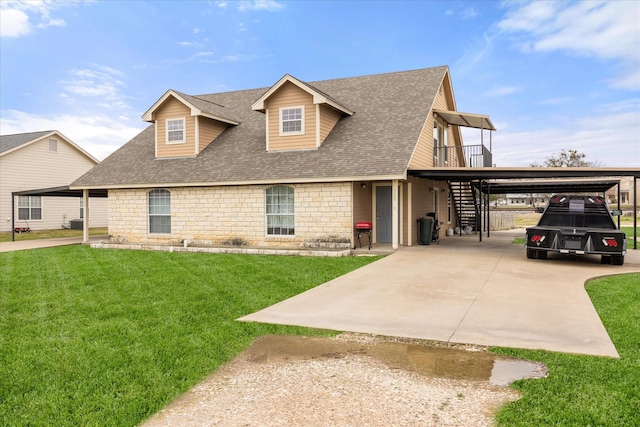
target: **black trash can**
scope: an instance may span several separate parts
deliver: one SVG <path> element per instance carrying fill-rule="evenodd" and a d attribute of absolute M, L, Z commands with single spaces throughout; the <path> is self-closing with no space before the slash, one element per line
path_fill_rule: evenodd
<path fill-rule="evenodd" d="M 418 220 L 419 224 L 419 243 L 425 245 L 430 245 L 432 238 L 433 234 L 434 218 L 421 218 Z"/>

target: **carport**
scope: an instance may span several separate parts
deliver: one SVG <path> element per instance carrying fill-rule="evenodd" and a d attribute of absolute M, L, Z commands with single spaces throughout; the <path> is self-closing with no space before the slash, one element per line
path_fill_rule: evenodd
<path fill-rule="evenodd" d="M 490 194 L 523 193 L 580 193 L 603 194 L 613 186 L 618 185 L 618 209 L 620 197 L 619 178 L 628 176 L 633 177 L 634 189 L 637 189 L 637 181 L 640 176 L 640 169 L 626 168 L 575 168 L 571 167 L 549 168 L 532 167 L 526 168 L 497 168 L 438 168 L 422 170 L 408 170 L 407 175 L 416 177 L 441 181 L 454 182 L 467 182 L 474 191 L 475 209 L 477 213 L 479 226 L 477 230 L 481 242 L 483 237 L 483 227 L 490 238 L 490 207 L 489 198 Z M 637 232 L 638 199 L 637 191 L 633 191 L 633 248 L 637 250 Z M 463 200 L 454 200 L 456 205 Z"/>
<path fill-rule="evenodd" d="M 12 192 L 11 207 L 11 241 L 15 241 L 15 196 L 30 196 L 53 197 L 82 197 L 85 209 L 83 221 L 83 242 L 89 242 L 89 205 L 88 201 L 90 197 L 99 198 L 104 198 L 108 197 L 108 190 L 104 189 L 72 189 L 68 186 L 60 186 L 41 189 L 20 191 Z"/>

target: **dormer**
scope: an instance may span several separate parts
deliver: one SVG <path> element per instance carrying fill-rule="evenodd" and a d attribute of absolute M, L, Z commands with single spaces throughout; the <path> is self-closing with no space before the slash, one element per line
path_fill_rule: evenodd
<path fill-rule="evenodd" d="M 168 90 L 142 117 L 144 121 L 155 123 L 155 158 L 195 157 L 211 143 L 230 126 L 237 126 L 240 122 L 229 117 L 233 114 L 222 106 L 209 101 L 172 90 Z"/>
<path fill-rule="evenodd" d="M 266 127 L 266 151 L 307 150 L 318 149 L 342 116 L 353 116 L 354 112 L 342 105 L 337 101 L 314 87 L 287 74 L 283 77 L 257 100 L 252 105 L 252 110 L 265 113 Z"/>

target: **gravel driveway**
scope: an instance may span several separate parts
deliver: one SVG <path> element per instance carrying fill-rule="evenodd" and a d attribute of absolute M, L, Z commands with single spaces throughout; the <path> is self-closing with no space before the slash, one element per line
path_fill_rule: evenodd
<path fill-rule="evenodd" d="M 445 346 L 435 347 L 413 340 L 377 337 L 359 334 L 343 334 L 335 338 L 262 337 L 236 359 L 224 366 L 144 423 L 144 427 L 159 426 L 433 426 L 490 426 L 495 412 L 500 406 L 519 397 L 518 393 L 507 386 L 492 384 L 489 379 L 496 356 L 477 346 Z M 547 375 L 544 366 L 538 368 L 538 376 Z"/>

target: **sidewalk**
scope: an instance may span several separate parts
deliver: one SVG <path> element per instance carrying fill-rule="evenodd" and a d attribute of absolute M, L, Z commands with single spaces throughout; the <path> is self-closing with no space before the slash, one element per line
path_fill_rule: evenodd
<path fill-rule="evenodd" d="M 0 242 L 0 252 L 6 252 L 22 250 L 34 249 L 52 247 L 69 245 L 82 244 L 82 236 L 72 237 L 50 239 L 46 239 L 26 240 L 10 242 Z M 89 236 L 89 243 L 96 243 L 107 238 L 106 234 L 99 236 Z"/>

